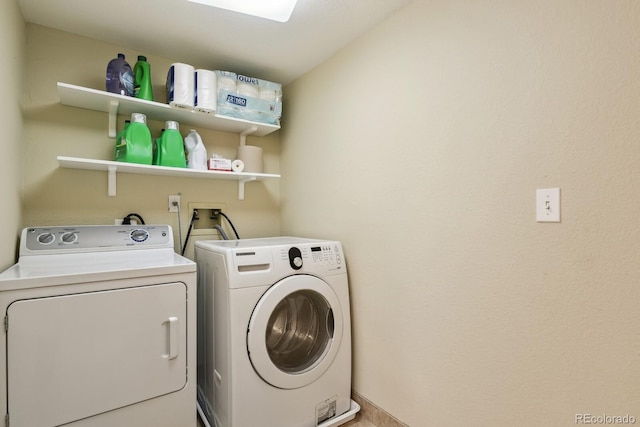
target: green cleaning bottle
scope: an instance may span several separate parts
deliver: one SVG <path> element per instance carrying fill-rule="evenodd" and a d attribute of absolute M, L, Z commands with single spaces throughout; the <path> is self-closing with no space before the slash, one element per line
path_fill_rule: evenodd
<path fill-rule="evenodd" d="M 147 61 L 145 56 L 139 55 L 133 71 L 134 77 L 134 96 L 137 98 L 153 101 L 153 96 L 151 80 L 150 65 Z"/>
<path fill-rule="evenodd" d="M 146 115 L 139 113 L 132 113 L 131 122 L 118 136 L 116 143 L 115 161 L 152 165 L 153 157 L 153 142 L 150 131 L 146 124 Z"/>
<path fill-rule="evenodd" d="M 161 136 L 155 139 L 153 145 L 153 159 L 152 164 L 155 165 L 159 165 L 159 160 L 158 156 L 159 152 L 158 148 L 161 144 L 160 142 L 162 134 L 164 133 L 165 129 L 161 129 Z"/>
<path fill-rule="evenodd" d="M 184 149 L 184 141 L 179 131 L 179 124 L 175 121 L 166 121 L 165 128 L 157 142 L 157 148 L 156 164 L 160 166 L 168 166 L 173 167 L 186 168 L 186 161 Z"/>
<path fill-rule="evenodd" d="M 123 129 L 117 134 L 116 139 L 114 158 L 116 161 L 120 161 L 120 156 L 123 156 L 126 151 L 126 140 L 124 137 L 126 131 L 131 122 L 130 120 L 125 120 Z"/>

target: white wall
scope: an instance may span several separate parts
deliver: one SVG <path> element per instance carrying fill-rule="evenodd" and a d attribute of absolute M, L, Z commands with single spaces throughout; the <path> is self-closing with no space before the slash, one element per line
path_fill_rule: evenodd
<path fill-rule="evenodd" d="M 354 340 L 354 389 L 411 426 L 508 426 L 575 425 L 576 414 L 634 415 L 640 423 L 640 285 L 640 147 L 640 3 L 630 0 L 507 1 L 415 0 L 409 6 L 287 88 L 282 135 L 282 233 L 343 240 L 350 274 Z M 562 223 L 544 224 L 535 222 L 535 189 L 560 186 L 562 193 Z"/>
<path fill-rule="evenodd" d="M 245 201 L 238 200 L 238 184 L 234 181 L 126 174 L 117 174 L 117 197 L 107 196 L 107 173 L 60 168 L 55 157 L 60 156 L 113 160 L 115 140 L 108 138 L 108 114 L 61 105 L 57 87 L 57 81 L 100 90 L 105 90 L 105 73 L 108 62 L 121 51 L 133 68 L 140 52 L 126 46 L 118 46 L 33 24 L 27 24 L 27 62 L 25 114 L 25 142 L 26 146 L 23 225 L 113 224 L 115 219 L 132 212 L 140 214 L 147 223 L 172 224 L 177 239 L 179 229 L 177 215 L 168 213 L 168 195 L 181 193 L 182 208 L 181 225 L 184 240 L 191 214 L 187 210 L 189 202 L 222 203 L 243 238 L 278 235 L 280 231 L 279 204 L 279 185 L 278 180 L 248 183 L 245 187 Z M 235 158 L 240 139 L 237 134 L 197 128 L 209 152 Z M 261 146 L 264 151 L 265 173 L 279 172 L 279 136 L 276 132 L 264 137 L 248 137 L 247 144 Z M 150 64 L 155 101 L 164 102 L 166 77 L 170 64 L 181 60 L 146 55 Z M 148 120 L 154 138 L 159 136 L 165 122 Z M 181 123 L 181 135 L 186 135 L 192 126 Z M 128 117 L 119 116 L 118 130 Z M 185 255 L 192 257 L 192 244 Z M 217 238 L 217 233 L 203 238 Z M 231 233 L 225 221 L 222 225 Z"/>
<path fill-rule="evenodd" d="M 21 201 L 20 192 L 23 143 L 23 128 L 22 105 L 25 46 L 25 24 L 16 0 L 3 0 L 0 18 L 0 75 L 2 77 L 2 93 L 3 101 L 0 105 L 0 116 L 2 120 L 2 137 L 0 141 L 0 195 L 2 195 L 2 212 L 0 226 L 0 239 L 3 243 L 0 247 L 0 271 L 15 263 L 16 247 L 21 220 Z"/>

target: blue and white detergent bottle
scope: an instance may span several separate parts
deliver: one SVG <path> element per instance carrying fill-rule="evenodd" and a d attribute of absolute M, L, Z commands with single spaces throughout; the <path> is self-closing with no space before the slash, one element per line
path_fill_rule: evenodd
<path fill-rule="evenodd" d="M 108 65 L 106 72 L 106 90 L 109 92 L 127 96 L 133 96 L 134 92 L 134 79 L 132 69 L 125 59 L 125 55 L 121 53 L 118 53 L 118 57 L 111 60 Z"/>

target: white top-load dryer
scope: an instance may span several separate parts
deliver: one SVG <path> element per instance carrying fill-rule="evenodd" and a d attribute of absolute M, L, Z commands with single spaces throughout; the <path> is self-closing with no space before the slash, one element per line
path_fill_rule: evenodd
<path fill-rule="evenodd" d="M 359 407 L 351 398 L 351 328 L 349 295 L 346 264 L 340 242 L 285 237 L 225 241 L 196 241 L 195 258 L 198 268 L 198 406 L 206 424 L 219 427 L 294 427 L 337 426 L 353 418 Z"/>
<path fill-rule="evenodd" d="M 0 414 L 9 427 L 152 427 L 193 427 L 197 426 L 196 399 L 196 263 L 175 254 L 171 227 L 164 225 L 139 225 L 135 226 L 77 226 L 33 227 L 22 230 L 19 262 L 0 275 L 0 309 L 4 316 L 4 339 L 0 340 Z"/>

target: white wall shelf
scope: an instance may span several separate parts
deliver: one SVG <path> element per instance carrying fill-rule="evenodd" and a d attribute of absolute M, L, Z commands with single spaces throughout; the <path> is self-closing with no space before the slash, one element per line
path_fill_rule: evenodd
<path fill-rule="evenodd" d="M 116 197 L 116 172 L 124 173 L 181 177 L 192 178 L 237 180 L 239 184 L 238 194 L 239 200 L 244 200 L 244 185 L 246 182 L 259 181 L 275 178 L 280 178 L 279 174 L 225 172 L 221 171 L 206 171 L 181 168 L 147 165 L 121 162 L 100 160 L 58 156 L 57 159 L 60 166 L 66 168 L 87 170 L 106 171 L 108 174 L 108 195 L 112 197 Z"/>
<path fill-rule="evenodd" d="M 61 104 L 96 111 L 109 113 L 109 138 L 115 138 L 117 133 L 117 115 L 130 115 L 135 112 L 145 114 L 148 120 L 155 120 L 164 121 L 171 120 L 178 121 L 181 126 L 192 126 L 229 132 L 246 135 L 250 134 L 254 136 L 264 136 L 280 129 L 280 126 L 255 122 L 175 107 L 165 104 L 83 87 L 57 82 Z"/>
<path fill-rule="evenodd" d="M 79 108 L 108 113 L 109 117 L 109 125 L 108 134 L 111 139 L 117 136 L 117 115 L 145 114 L 148 120 L 170 121 L 178 121 L 180 125 L 198 127 L 240 134 L 240 145 L 245 145 L 247 135 L 264 136 L 280 129 L 280 126 L 255 122 L 175 107 L 165 104 L 59 82 L 57 86 L 61 104 Z M 108 172 L 108 196 L 116 197 L 116 173 L 146 174 L 196 178 L 236 180 L 238 184 L 238 198 L 244 201 L 244 184 L 248 182 L 281 177 L 277 174 L 224 172 L 218 171 L 207 171 L 109 161 L 58 156 L 57 159 L 60 166 L 66 168 L 104 171 Z"/>

